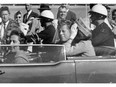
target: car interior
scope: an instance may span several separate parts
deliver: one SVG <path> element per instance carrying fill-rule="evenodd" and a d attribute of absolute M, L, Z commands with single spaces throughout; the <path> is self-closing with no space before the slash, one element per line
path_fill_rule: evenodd
<path fill-rule="evenodd" d="M 66 60 L 66 56 L 64 46 L 62 45 L 47 45 L 43 44 L 45 45 L 33 45 L 32 48 L 32 52 L 28 52 L 24 50 L 26 50 L 28 46 L 24 46 L 26 45 L 22 46 L 21 44 L 20 48 L 23 48 L 23 51 L 26 52 L 27 57 L 28 55 L 29 63 L 44 63 L 53 62 L 57 62 L 62 60 Z M 1 46 L 0 55 L 0 62 L 3 63 L 4 63 L 5 58 L 6 60 L 5 55 L 6 55 L 11 51 L 10 48 L 12 46 L 8 45 L 10 46 L 6 45 L 7 46 L 3 45 L 5 46 Z"/>
<path fill-rule="evenodd" d="M 32 48 L 32 52 L 26 53 L 28 55 L 29 63 L 45 63 L 58 62 L 64 60 L 84 60 L 86 59 L 91 60 L 95 59 L 93 60 L 98 59 L 116 59 L 115 57 L 116 55 L 116 48 L 108 46 L 96 47 L 95 48 L 96 56 L 89 57 L 75 56 L 66 56 L 65 49 L 63 45 L 48 45 L 44 44 L 46 45 L 33 45 Z M 8 50 L 10 46 L 10 45 L 8 46 L 1 46 L 0 49 L 1 49 L 0 52 L 0 63 L 4 63 L 4 55 L 6 55 L 9 50 Z M 28 47 L 24 45 L 24 46 L 21 47 L 26 48 Z"/>

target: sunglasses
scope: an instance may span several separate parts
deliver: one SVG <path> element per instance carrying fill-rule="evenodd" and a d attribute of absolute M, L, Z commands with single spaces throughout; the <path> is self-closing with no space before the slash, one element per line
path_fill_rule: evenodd
<path fill-rule="evenodd" d="M 21 18 L 21 16 L 17 16 L 16 18 Z"/>

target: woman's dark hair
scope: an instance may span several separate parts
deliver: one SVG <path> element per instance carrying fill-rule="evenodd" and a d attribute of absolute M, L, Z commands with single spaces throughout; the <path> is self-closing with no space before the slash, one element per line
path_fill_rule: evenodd
<path fill-rule="evenodd" d="M 17 11 L 14 16 L 14 19 L 16 19 L 17 15 L 21 14 L 22 15 L 21 11 Z"/>

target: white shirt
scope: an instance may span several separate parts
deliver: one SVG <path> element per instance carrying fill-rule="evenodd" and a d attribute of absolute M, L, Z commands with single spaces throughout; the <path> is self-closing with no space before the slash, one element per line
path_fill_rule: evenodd
<path fill-rule="evenodd" d="M 28 18 L 32 11 L 33 10 L 30 10 L 27 15 L 27 19 Z"/>
<path fill-rule="evenodd" d="M 29 29 L 29 26 L 27 24 L 21 23 L 20 24 L 20 28 L 24 35 L 26 36 Z"/>

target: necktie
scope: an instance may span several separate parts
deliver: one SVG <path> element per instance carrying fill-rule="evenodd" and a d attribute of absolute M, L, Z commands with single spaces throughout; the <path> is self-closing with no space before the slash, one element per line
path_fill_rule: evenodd
<path fill-rule="evenodd" d="M 4 23 L 4 38 L 6 38 L 6 23 Z"/>
<path fill-rule="evenodd" d="M 4 23 L 4 31 L 6 28 L 6 23 Z"/>

